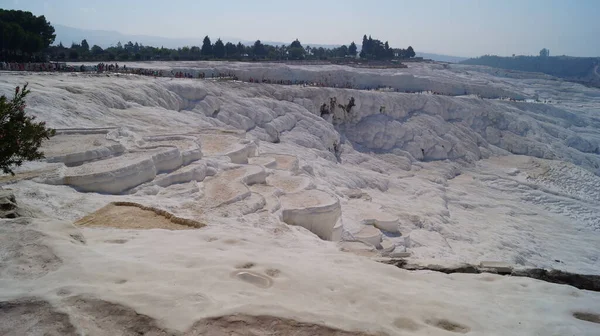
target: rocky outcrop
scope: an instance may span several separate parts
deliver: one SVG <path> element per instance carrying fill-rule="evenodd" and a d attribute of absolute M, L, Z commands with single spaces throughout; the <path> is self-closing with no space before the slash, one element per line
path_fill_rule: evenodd
<path fill-rule="evenodd" d="M 283 222 L 288 224 L 301 226 L 311 231 L 324 240 L 339 241 L 341 238 L 342 229 L 341 216 L 341 209 L 339 201 L 336 197 L 325 192 L 317 190 L 306 190 L 301 192 L 284 195 L 280 197 L 282 209 L 281 217 Z"/>
<path fill-rule="evenodd" d="M 527 277 L 552 283 L 569 285 L 581 289 L 600 292 L 600 275 L 593 275 L 572 273 L 554 269 L 550 270 L 542 269 L 538 268 L 509 270 L 504 264 L 497 268 L 491 267 L 484 267 L 491 265 L 491 262 L 486 262 L 479 266 L 465 264 L 449 267 L 438 265 L 432 265 L 422 266 L 424 265 L 410 264 L 406 259 L 382 259 L 381 262 L 396 266 L 396 267 L 408 270 L 427 270 L 436 271 L 448 274 L 457 273 L 469 273 L 473 274 L 486 273 L 523 277 Z"/>
<path fill-rule="evenodd" d="M 17 205 L 15 197 L 11 190 L 4 190 L 0 189 L 0 218 L 14 218 L 19 217 Z"/>

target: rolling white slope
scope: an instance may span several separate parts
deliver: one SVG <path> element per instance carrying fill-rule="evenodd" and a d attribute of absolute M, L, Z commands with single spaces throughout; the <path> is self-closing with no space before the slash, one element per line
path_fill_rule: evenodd
<path fill-rule="evenodd" d="M 297 180 L 309 179 L 317 191 L 341 200 L 341 217 L 347 229 L 358 228 L 378 210 L 385 213 L 384 223 L 397 221 L 397 228 L 412 255 L 411 263 L 440 263 L 504 261 L 518 266 L 552 267 L 574 272 L 599 274 L 597 217 L 599 202 L 593 191 L 597 185 L 598 95 L 586 88 L 567 85 L 581 101 L 569 100 L 555 105 L 455 97 L 320 88 L 125 76 L 2 74 L 0 92 L 10 94 L 15 86 L 29 80 L 33 91 L 29 104 L 31 112 L 54 127 L 118 128 L 118 141 L 129 151 L 121 156 L 100 158 L 91 165 L 127 166 L 135 144 L 147 137 L 201 133 L 202 163 L 216 175 L 202 182 L 188 181 L 188 173 L 150 187 L 157 192 L 117 196 L 79 192 L 67 186 L 45 184 L 47 177 L 34 175 L 41 169 L 54 169 L 56 163 L 29 163 L 17 171 L 16 182 L 10 185 L 19 201 L 37 210 L 41 217 L 26 225 L 7 222 L 2 235 L 16 244 L 6 244 L 10 272 L 2 273 L 0 295 L 3 301 L 33 295 L 69 311 L 69 302 L 60 296 L 87 295 L 133 307 L 138 312 L 160 320 L 161 325 L 183 331 L 203 317 L 240 312 L 276 315 L 348 329 L 395 334 L 444 334 L 443 325 L 478 334 L 597 334 L 598 325 L 573 317 L 575 312 L 597 313 L 598 294 L 531 280 L 485 275 L 445 275 L 433 273 L 410 273 L 341 251 L 335 243 L 323 241 L 308 230 L 284 224 L 277 213 L 287 208 L 277 202 L 286 196 L 268 189 L 268 180 L 287 174 L 267 175 L 271 169 L 292 171 Z M 128 200 L 164 209 L 182 217 L 201 217 L 207 228 L 180 233 L 158 230 L 75 229 L 69 224 L 114 200 Z M 429 74 L 429 80 L 458 88 L 465 79 L 487 84 L 492 92 L 511 90 L 520 95 L 566 97 L 562 84 L 545 79 L 495 77 L 486 73 L 421 65 L 413 73 Z M 261 171 L 258 188 L 240 188 L 242 197 L 224 198 L 221 211 L 199 214 L 187 204 L 198 204 L 207 194 L 201 187 L 215 180 L 228 186 L 237 183 L 217 178 L 234 162 Z M 342 104 L 355 97 L 353 112 L 333 125 L 320 117 L 318 107 L 334 95 Z M 360 189 L 371 206 L 343 215 L 348 189 Z M 252 263 L 250 271 L 270 278 L 268 289 L 255 286 L 251 277 L 231 277 L 237 266 Z M 232 141 L 215 141 L 213 145 L 225 144 L 224 149 L 211 148 L 209 140 L 226 136 L 214 128 L 226 129 Z M 25 264 L 37 262 L 29 273 L 12 272 Z M 325 76 L 328 67 L 299 69 Z M 265 157 L 276 155 L 275 162 L 248 158 L 258 154 Z M 374 243 L 380 236 L 365 231 L 364 239 Z M 378 70 L 351 70 L 365 78 Z M 48 257 L 22 259 L 23 251 Z M 163 169 L 172 169 L 171 160 L 158 160 Z M 88 244 L 77 243 L 71 234 L 84 237 Z M 389 76 L 393 70 L 381 71 L 377 76 Z M 143 155 L 157 169 L 149 152 Z M 280 143 L 270 143 L 278 132 Z M 236 145 L 246 145 L 246 150 L 237 151 Z M 46 259 L 49 268 L 40 276 Z"/>

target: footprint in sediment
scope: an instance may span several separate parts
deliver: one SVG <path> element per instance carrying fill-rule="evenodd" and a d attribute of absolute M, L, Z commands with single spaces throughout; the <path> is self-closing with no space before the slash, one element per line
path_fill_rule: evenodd
<path fill-rule="evenodd" d="M 241 269 L 249 269 L 255 266 L 256 264 L 252 262 L 248 262 L 240 264 L 239 264 L 234 268 Z"/>
<path fill-rule="evenodd" d="M 105 240 L 105 243 L 118 244 L 124 244 L 129 241 L 126 239 L 113 239 L 111 240 Z"/>
<path fill-rule="evenodd" d="M 232 273 L 232 277 L 237 279 L 251 284 L 261 288 L 268 288 L 272 286 L 273 280 L 269 277 L 252 271 L 240 270 Z"/>
<path fill-rule="evenodd" d="M 422 325 L 421 325 L 415 321 L 409 318 L 403 317 L 398 317 L 393 321 L 393 325 L 398 328 L 400 329 L 412 331 L 416 331 L 422 328 Z"/>
<path fill-rule="evenodd" d="M 268 269 L 264 272 L 269 276 L 275 278 L 279 276 L 281 273 L 281 271 L 277 269 Z"/>
<path fill-rule="evenodd" d="M 432 319 L 428 319 L 424 321 L 426 324 L 448 331 L 458 333 L 466 333 L 470 331 L 469 327 L 456 322 L 451 321 L 446 319 L 438 319 L 434 318 Z"/>

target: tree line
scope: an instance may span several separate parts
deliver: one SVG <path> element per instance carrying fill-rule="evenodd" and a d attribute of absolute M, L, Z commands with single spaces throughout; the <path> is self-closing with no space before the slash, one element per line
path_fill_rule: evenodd
<path fill-rule="evenodd" d="M 48 55 L 52 60 L 63 61 L 160 61 L 179 60 L 191 61 L 198 60 L 323 60 L 345 58 L 356 58 L 358 48 L 354 42 L 334 48 L 312 47 L 308 46 L 304 47 L 298 39 L 287 45 L 275 45 L 263 44 L 259 39 L 251 45 L 245 45 L 240 42 L 236 44 L 229 42 L 225 43 L 219 38 L 213 44 L 210 37 L 206 36 L 201 46 L 187 46 L 175 49 L 161 47 L 145 46 L 136 42 L 130 41 L 124 44 L 119 42 L 114 46 L 104 49 L 99 46 L 95 45 L 90 48 L 89 43 L 84 39 L 78 44 L 73 42 L 70 47 L 66 47 L 61 43 L 57 46 L 48 47 Z M 359 55 L 362 59 L 385 60 L 410 58 L 415 56 L 415 52 L 410 46 L 406 49 L 396 49 L 390 48 L 387 42 L 382 43 L 378 40 L 371 39 L 371 43 Z"/>
<path fill-rule="evenodd" d="M 360 58 L 368 59 L 383 60 L 389 60 L 394 58 L 398 58 L 402 59 L 415 57 L 415 53 L 411 45 L 406 49 L 395 49 L 390 47 L 388 42 L 383 42 L 377 39 L 373 39 L 370 35 L 368 38 L 364 34 L 362 42 L 362 49 L 360 53 Z"/>
<path fill-rule="evenodd" d="M 55 46 L 51 46 L 55 39 L 54 29 L 44 16 L 35 17 L 29 12 L 10 10 L 0 10 L 0 27 L 2 61 L 39 61 L 48 59 L 56 61 L 119 61 L 220 60 L 322 60 L 347 58 L 352 59 L 358 57 L 365 60 L 386 60 L 410 58 L 415 56 L 414 48 L 401 49 L 391 48 L 388 43 L 365 36 L 363 38 L 361 51 L 358 55 L 358 48 L 355 42 L 335 48 L 329 48 L 305 46 L 297 39 L 286 45 L 273 45 L 265 44 L 258 40 L 251 45 L 239 43 L 224 42 L 219 38 L 213 43 L 209 36 L 205 37 L 201 46 L 187 46 L 175 49 L 142 45 L 137 42 L 118 43 L 114 46 L 103 48 L 97 45 L 90 46 L 86 38 L 79 43 L 74 42 L 69 46 L 64 46 L 62 42 Z"/>

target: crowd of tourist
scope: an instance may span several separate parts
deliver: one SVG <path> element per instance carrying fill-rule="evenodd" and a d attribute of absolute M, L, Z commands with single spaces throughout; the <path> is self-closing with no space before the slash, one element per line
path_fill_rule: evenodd
<path fill-rule="evenodd" d="M 120 69 L 118 63 L 112 64 L 111 64 L 100 63 L 95 66 L 94 66 L 93 70 L 100 73 L 107 71 L 111 72 L 116 71 L 117 71 Z M 126 65 L 125 65 L 121 67 L 121 71 L 122 70 L 126 69 Z"/>

